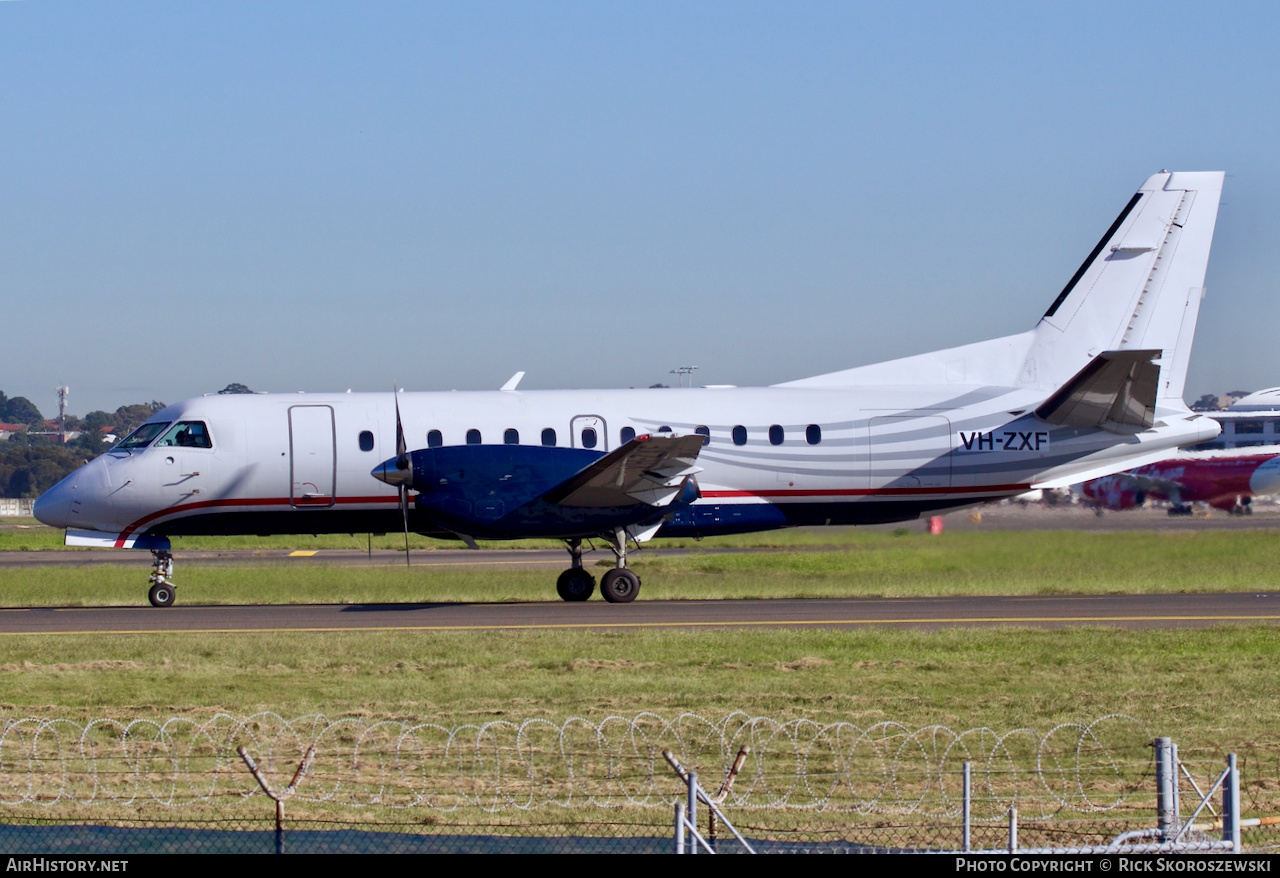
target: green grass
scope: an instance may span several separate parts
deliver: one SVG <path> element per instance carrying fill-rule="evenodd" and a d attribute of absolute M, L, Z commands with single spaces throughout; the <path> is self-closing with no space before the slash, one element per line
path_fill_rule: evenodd
<path fill-rule="evenodd" d="M 1272 591 L 1280 587 L 1280 547 L 1270 531 L 1220 531 L 1192 532 L 957 532 L 940 535 L 840 531 L 849 541 L 844 548 L 717 553 L 711 540 L 692 550 L 638 552 L 631 564 L 644 580 L 641 599 L 770 598 L 899 596 Z M 553 585 L 558 566 L 525 569 L 516 564 L 490 569 L 427 566 L 431 553 L 417 551 L 418 565 L 407 570 L 395 555 L 385 554 L 370 564 L 327 565 L 323 558 L 279 560 L 248 565 L 184 559 L 179 548 L 175 575 L 180 602 L 205 604 L 556 600 Z M 150 555 L 134 551 L 136 564 L 28 567 L 0 565 L 0 606 L 51 606 L 138 605 L 143 599 Z M 597 575 L 613 561 L 603 551 L 587 559 Z"/>
<path fill-rule="evenodd" d="M 1262 625 L 1174 631 L 961 629 L 921 632 L 900 630 L 703 632 L 671 631 L 615 632 L 377 633 L 11 637 L 0 640 L 0 686 L 4 716 L 41 715 L 79 719 L 275 711 L 288 718 L 313 713 L 472 722 L 497 719 L 633 716 L 648 709 L 668 717 L 687 710 L 715 720 L 736 709 L 777 719 L 847 720 L 864 726 L 888 719 L 916 728 L 938 723 L 959 731 L 982 725 L 1001 731 L 1029 726 L 1045 731 L 1057 723 L 1092 719 L 1114 712 L 1128 713 L 1184 743 L 1275 740 L 1274 628 Z"/>
<path fill-rule="evenodd" d="M 965 532 L 931 536 L 916 534 L 899 537 L 883 533 L 863 534 L 858 544 L 845 550 L 679 556 L 648 560 L 647 570 L 661 581 L 680 580 L 680 589 L 687 594 L 711 589 L 717 597 L 904 596 L 1019 594 L 1153 593 L 1273 589 L 1280 585 L 1280 548 L 1271 532 L 1257 531 L 1091 533 L 1064 531 L 1031 532 Z"/>

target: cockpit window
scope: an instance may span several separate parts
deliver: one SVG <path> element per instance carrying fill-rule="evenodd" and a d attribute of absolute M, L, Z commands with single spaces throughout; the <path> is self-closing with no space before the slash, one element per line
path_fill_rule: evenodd
<path fill-rule="evenodd" d="M 208 449 L 212 447 L 210 436 L 203 422 L 178 422 L 166 432 L 164 436 L 156 443 L 156 447 L 169 446 L 199 448 Z"/>
<path fill-rule="evenodd" d="M 171 422 L 145 423 L 131 433 L 114 448 L 120 450 L 139 449 L 148 446 Z"/>

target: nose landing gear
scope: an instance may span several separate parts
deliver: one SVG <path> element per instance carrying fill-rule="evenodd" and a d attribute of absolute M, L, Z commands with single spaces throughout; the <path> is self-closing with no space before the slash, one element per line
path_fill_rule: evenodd
<path fill-rule="evenodd" d="M 167 607 L 173 604 L 175 597 L 174 585 L 168 578 L 172 576 L 174 563 L 172 554 L 166 550 L 152 550 L 153 561 L 151 573 L 149 579 L 151 586 L 148 593 L 149 602 L 155 607 Z"/>

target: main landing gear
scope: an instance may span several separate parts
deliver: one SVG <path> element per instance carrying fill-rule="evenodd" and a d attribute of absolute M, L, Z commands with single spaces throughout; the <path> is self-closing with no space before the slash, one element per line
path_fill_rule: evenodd
<path fill-rule="evenodd" d="M 568 602 L 576 602 L 588 600 L 596 589 L 596 582 L 593 576 L 582 567 L 582 539 L 565 540 L 571 557 L 571 568 L 563 572 L 557 580 L 557 592 L 561 599 Z"/>
<path fill-rule="evenodd" d="M 172 576 L 174 563 L 172 554 L 166 550 L 152 550 L 153 559 L 152 570 L 149 580 L 151 584 L 148 595 L 151 605 L 155 607 L 167 607 L 173 604 L 175 597 L 174 585 L 168 577 Z"/>
<path fill-rule="evenodd" d="M 600 582 L 601 595 L 608 603 L 628 603 L 635 600 L 640 588 L 641 580 L 635 573 L 626 567 L 627 543 L 627 534 L 624 528 L 617 528 L 612 535 L 606 537 L 616 558 L 616 566 L 603 575 Z M 565 541 L 571 558 L 572 567 L 561 574 L 557 581 L 557 592 L 563 600 L 575 602 L 589 599 L 597 586 L 593 576 L 582 567 L 582 539 L 574 538 Z"/>

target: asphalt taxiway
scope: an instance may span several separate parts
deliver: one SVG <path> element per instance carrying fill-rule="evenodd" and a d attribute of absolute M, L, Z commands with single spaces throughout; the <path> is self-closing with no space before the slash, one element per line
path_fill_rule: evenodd
<path fill-rule="evenodd" d="M 275 632 L 550 630 L 636 630 L 650 628 L 720 629 L 813 628 L 860 629 L 883 626 L 921 628 L 980 626 L 1175 628 L 1239 623 L 1280 624 L 1280 593 L 996 597 L 640 601 L 624 606 L 602 602 L 460 603 L 373 605 L 294 605 L 59 608 L 0 609 L 0 636 Z"/>

